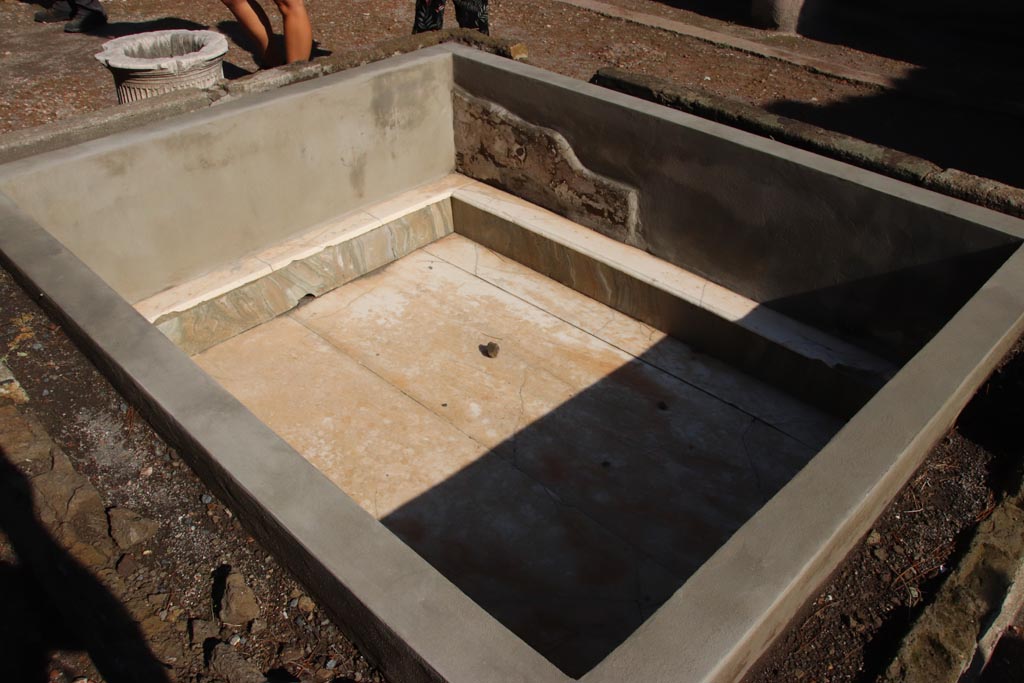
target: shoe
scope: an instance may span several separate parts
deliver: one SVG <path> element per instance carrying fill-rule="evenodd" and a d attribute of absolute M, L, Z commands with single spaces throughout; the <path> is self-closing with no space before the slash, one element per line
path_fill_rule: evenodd
<path fill-rule="evenodd" d="M 72 15 L 70 9 L 49 8 L 49 9 L 37 12 L 34 16 L 34 21 L 40 23 L 48 23 L 65 22 L 71 19 Z"/>
<path fill-rule="evenodd" d="M 64 27 L 64 32 L 69 33 L 77 33 L 86 32 L 104 25 L 108 22 L 106 15 L 100 12 L 88 11 L 79 11 Z"/>

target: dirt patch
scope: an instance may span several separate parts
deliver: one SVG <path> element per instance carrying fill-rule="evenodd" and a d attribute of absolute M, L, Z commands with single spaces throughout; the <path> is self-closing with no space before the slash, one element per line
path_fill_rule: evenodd
<path fill-rule="evenodd" d="M 277 675 L 277 680 L 378 681 L 381 677 L 283 568 L 244 531 L 230 510 L 217 501 L 171 448 L 166 445 L 5 273 L 0 271 L 0 352 L 29 400 L 15 409 L 37 428 L 24 430 L 24 439 L 4 437 L 5 451 L 49 454 L 49 447 L 19 447 L 49 437 L 68 462 L 58 482 L 45 472 L 32 479 L 39 525 L 46 529 L 14 553 L 13 537 L 0 535 L 0 589 L 12 600 L 3 611 L 15 610 L 17 629 L 25 635 L 4 642 L 24 644 L 8 651 L 4 665 L 25 673 L 14 680 L 70 683 L 83 675 L 92 680 L 119 680 L 94 642 L 81 636 L 83 626 L 97 635 L 95 642 L 117 642 L 116 634 L 127 625 L 137 625 L 162 672 L 175 681 L 228 680 L 221 669 L 243 660 L 248 670 Z M 41 544 L 75 560 L 58 566 L 81 567 L 91 576 L 89 595 L 110 597 L 86 602 L 92 611 L 71 620 L 50 595 L 63 581 L 36 570 L 56 562 L 29 558 Z M 212 649 L 223 642 L 232 655 L 221 654 L 218 673 L 207 668 Z M 228 575 L 235 577 L 228 614 L 223 603 Z M 22 595 L 30 596 L 32 608 L 21 612 Z M 65 596 L 72 605 L 84 593 Z"/>
<path fill-rule="evenodd" d="M 817 595 L 803 609 L 777 643 L 745 679 L 745 683 L 766 683 L 779 681 L 862 682 L 877 680 L 896 654 L 901 639 L 936 594 L 945 575 L 958 560 L 976 525 L 989 516 L 1000 498 L 1013 490 L 1021 475 L 1022 451 L 1018 436 L 1024 398 L 1024 341 L 1018 341 L 989 381 L 967 407 L 953 430 L 936 446 L 914 476 L 882 514 L 871 531 Z"/>
<path fill-rule="evenodd" d="M 580 79 L 588 79 L 601 67 L 615 67 L 697 88 L 924 158 L 943 168 L 955 168 L 1020 187 L 1024 186 L 1024 167 L 1017 162 L 1024 150 L 1024 136 L 1019 135 L 1020 117 L 971 108 L 980 102 L 1015 102 L 1016 47 L 1008 51 L 1011 40 L 980 42 L 994 58 L 996 79 L 974 59 L 975 69 L 952 68 L 941 51 L 889 54 L 870 44 L 859 50 L 843 43 L 844 36 L 833 36 L 827 41 L 775 36 L 718 22 L 714 27 L 855 67 L 869 68 L 880 73 L 903 74 L 907 87 L 940 84 L 950 97 L 941 103 L 827 76 L 777 60 L 763 58 L 672 33 L 600 15 L 550 0 L 492 0 L 490 10 L 492 34 L 527 44 L 532 64 Z M 237 25 L 218 2 L 183 5 L 172 0 L 126 0 L 110 6 L 111 23 L 101 34 L 72 36 L 60 33 L 60 26 L 35 24 L 30 19 L 37 6 L 21 3 L 0 3 L 0 78 L 5 86 L 0 96 L 0 134 L 116 104 L 111 77 L 92 56 L 108 37 L 164 28 L 214 28 L 230 36 L 225 75 L 232 79 L 255 71 L 256 66 Z M 339 55 L 363 51 L 411 32 L 413 8 L 411 0 L 382 0 L 371 7 L 342 10 L 323 0 L 307 0 L 318 46 L 314 56 Z M 615 4 L 680 20 L 698 21 L 696 14 L 650 0 L 611 0 Z M 937 32 L 933 44 L 945 47 L 957 37 Z M 280 33 L 279 13 L 270 11 L 272 22 Z M 992 51 L 992 44 L 1003 44 L 1003 51 Z M 456 25 L 449 13 L 447 25 Z"/>

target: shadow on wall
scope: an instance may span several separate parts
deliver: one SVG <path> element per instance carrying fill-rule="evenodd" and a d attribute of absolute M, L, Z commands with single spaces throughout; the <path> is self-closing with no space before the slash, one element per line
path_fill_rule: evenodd
<path fill-rule="evenodd" d="M 28 683 L 44 683 L 49 680 L 50 654 L 55 650 L 86 650 L 102 678 L 110 683 L 134 683 L 140 681 L 170 683 L 165 668 L 152 654 L 137 625 L 123 606 L 94 576 L 57 544 L 37 518 L 33 508 L 31 488 L 25 475 L 12 464 L 10 456 L 0 447 L 0 529 L 17 557 L 17 564 L 0 563 L 0 638 L 6 654 L 2 665 L 6 680 Z"/>
<path fill-rule="evenodd" d="M 384 517 L 383 523 L 487 611 L 568 675 L 583 675 L 620 644 L 681 586 L 731 535 L 808 462 L 839 425 L 804 406 L 783 400 L 763 385 L 668 338 L 576 394 L 553 375 L 590 361 L 584 348 L 560 364 L 529 365 L 509 344 L 493 362 L 523 362 L 522 385 L 507 387 L 507 409 L 521 411 L 518 431 L 463 470 Z M 534 386 L 564 387 L 567 400 L 529 424 Z M 466 365 L 452 360 L 454 373 L 476 372 Z M 464 427 L 468 434 L 485 427 L 477 420 Z"/>
<path fill-rule="evenodd" d="M 978 290 L 1021 244 L 1016 240 L 1008 240 L 1006 244 L 984 248 L 974 252 L 960 254 L 871 277 L 855 279 L 803 293 L 762 302 L 764 306 L 853 344 L 877 356 L 901 365 L 918 352 Z"/>

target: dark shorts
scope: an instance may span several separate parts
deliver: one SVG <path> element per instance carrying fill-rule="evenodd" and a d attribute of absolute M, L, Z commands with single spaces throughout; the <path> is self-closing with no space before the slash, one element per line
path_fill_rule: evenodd
<path fill-rule="evenodd" d="M 485 34 L 489 33 L 487 0 L 454 0 L 456 17 L 459 27 L 479 30 Z M 443 25 L 443 19 L 446 0 L 416 0 L 413 34 L 433 30 L 440 30 Z"/>

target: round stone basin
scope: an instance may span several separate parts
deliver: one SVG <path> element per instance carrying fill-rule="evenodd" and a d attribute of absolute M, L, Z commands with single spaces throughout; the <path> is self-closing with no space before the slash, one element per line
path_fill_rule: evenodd
<path fill-rule="evenodd" d="M 212 31 L 167 30 L 131 35 L 108 41 L 96 58 L 107 67 L 113 75 L 119 103 L 133 102 L 163 93 L 186 88 L 204 88 L 213 86 L 223 78 L 222 60 L 228 49 L 226 38 L 222 34 Z"/>

